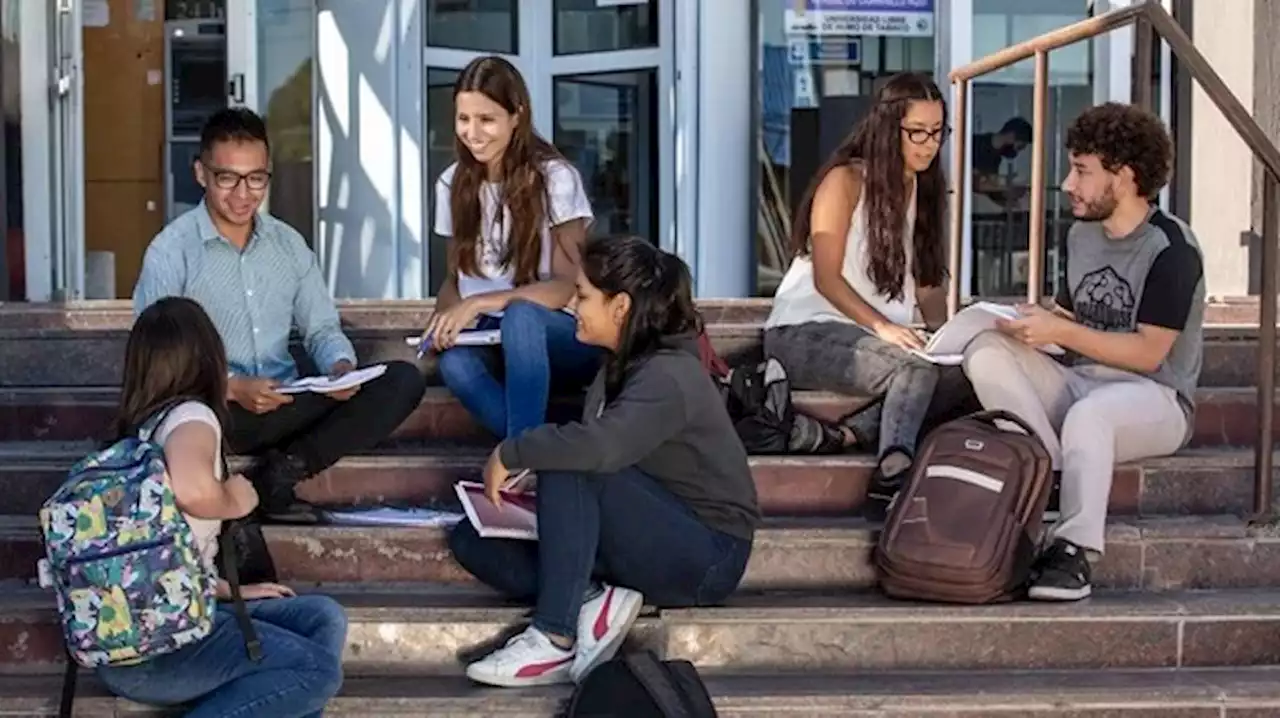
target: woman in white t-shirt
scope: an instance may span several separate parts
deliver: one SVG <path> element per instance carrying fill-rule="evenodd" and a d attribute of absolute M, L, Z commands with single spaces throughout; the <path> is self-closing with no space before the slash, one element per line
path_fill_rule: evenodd
<path fill-rule="evenodd" d="M 601 359 L 600 351 L 580 343 L 575 336 L 576 319 L 565 310 L 573 296 L 580 251 L 593 215 L 578 171 L 549 143 L 533 130 L 528 89 L 515 67 L 499 57 L 482 57 L 464 67 L 454 87 L 456 162 L 444 171 L 435 184 L 435 233 L 448 239 L 449 272 L 424 336 L 440 354 L 439 369 L 444 382 L 481 424 L 502 439 L 544 422 L 553 375 L 558 386 L 584 385 L 593 377 Z M 501 349 L 456 345 L 460 332 L 467 328 L 500 329 Z"/>
<path fill-rule="evenodd" d="M 242 596 L 262 647 L 261 661 L 249 660 L 244 635 L 236 622 L 226 580 L 217 580 L 217 611 L 212 632 L 199 642 L 139 664 L 96 669 L 100 679 L 113 693 L 144 704 L 163 706 L 190 704 L 189 717 L 202 718 L 231 715 L 267 718 L 308 718 L 319 715 L 342 684 L 342 656 L 347 624 L 341 605 L 321 595 L 295 596 L 291 588 L 276 584 L 243 585 Z M 142 425 L 163 410 L 168 412 L 152 437 L 164 447 L 166 468 L 178 508 L 187 519 L 206 567 L 214 573 L 221 522 L 248 516 L 259 505 L 256 491 L 244 475 L 222 476 L 222 428 L 226 415 L 227 367 L 224 347 L 212 322 L 198 303 L 184 297 L 166 297 L 149 306 L 136 320 L 127 343 L 120 407 L 114 429 L 117 437 L 136 434 Z"/>
<path fill-rule="evenodd" d="M 782 363 L 796 388 L 832 391 L 877 399 L 872 408 L 848 420 L 852 442 L 877 452 L 877 467 L 867 489 L 866 512 L 869 518 L 881 520 L 913 461 L 917 441 L 927 420 L 953 414 L 972 398 L 972 391 L 959 368 L 942 369 L 910 352 L 924 347 L 923 337 L 912 328 L 918 308 L 931 329 L 945 321 L 945 249 L 943 223 L 947 186 L 936 156 L 948 132 L 943 95 L 928 76 L 913 73 L 895 75 L 879 91 L 872 107 L 817 174 L 796 213 L 791 242 L 795 257 L 777 291 L 765 334 L 765 352 Z"/>

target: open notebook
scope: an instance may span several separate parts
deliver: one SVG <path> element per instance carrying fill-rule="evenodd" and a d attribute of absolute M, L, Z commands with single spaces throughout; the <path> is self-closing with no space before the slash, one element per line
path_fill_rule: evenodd
<path fill-rule="evenodd" d="M 454 487 L 468 519 L 479 535 L 485 538 L 502 538 L 528 540 L 537 540 L 536 493 L 529 491 L 522 492 L 502 491 L 503 504 L 500 508 L 491 503 L 485 494 L 483 483 L 460 481 Z"/>
<path fill-rule="evenodd" d="M 382 376 L 386 370 L 386 364 L 379 364 L 356 370 L 335 378 L 323 376 L 318 376 L 299 378 L 275 388 L 278 393 L 289 394 L 306 392 L 329 393 L 347 390 Z"/>
<path fill-rule="evenodd" d="M 1014 320 L 1019 317 L 1016 307 L 985 302 L 977 302 L 959 312 L 935 332 L 922 350 L 912 350 L 913 354 L 939 365 L 958 365 L 962 363 L 964 352 L 970 342 L 984 331 L 995 329 L 998 319 Z M 1060 355 L 1065 352 L 1055 344 L 1039 347 L 1044 353 Z"/>

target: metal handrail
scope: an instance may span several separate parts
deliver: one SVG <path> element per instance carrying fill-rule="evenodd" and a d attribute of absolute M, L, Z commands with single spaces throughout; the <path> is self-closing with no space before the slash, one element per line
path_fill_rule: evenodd
<path fill-rule="evenodd" d="M 969 91 L 971 80 L 1030 58 L 1035 58 L 1030 214 L 1028 302 L 1039 303 L 1043 289 L 1046 167 L 1044 149 L 1048 111 L 1048 52 L 1133 24 L 1136 25 L 1135 99 L 1140 106 L 1149 107 L 1151 100 L 1150 78 L 1153 34 L 1163 40 L 1265 168 L 1261 252 L 1261 291 L 1257 369 L 1258 395 L 1257 399 L 1258 437 L 1255 453 L 1254 513 L 1257 520 L 1270 520 L 1272 513 L 1272 443 L 1274 420 L 1277 321 L 1277 239 L 1280 234 L 1280 220 L 1277 215 L 1280 186 L 1280 151 L 1160 2 L 1156 0 L 1142 0 L 1131 5 L 1046 33 L 982 58 L 949 73 L 955 89 L 955 147 L 953 153 L 949 261 L 951 281 L 948 294 L 948 310 L 953 314 L 959 309 L 966 156 Z"/>

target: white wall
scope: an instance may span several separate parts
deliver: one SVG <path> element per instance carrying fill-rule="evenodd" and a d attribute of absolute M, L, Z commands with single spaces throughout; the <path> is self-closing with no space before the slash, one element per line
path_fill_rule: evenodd
<path fill-rule="evenodd" d="M 1202 247 L 1207 290 L 1210 295 L 1231 296 L 1247 295 L 1249 286 L 1249 254 L 1241 240 L 1252 227 L 1251 192 L 1253 161 L 1250 151 L 1197 84 L 1192 97 L 1192 142 L 1191 215 L 1189 221 Z M 1194 15 L 1193 37 L 1196 45 L 1247 109 L 1254 106 L 1254 16 L 1252 0 L 1233 0 L 1232 12 L 1216 12 L 1198 6 Z"/>
<path fill-rule="evenodd" d="M 401 129 L 398 125 L 397 53 L 400 43 L 395 41 L 402 30 L 399 0 L 318 0 L 316 93 L 318 250 L 334 296 L 383 298 L 420 296 L 420 284 L 405 279 L 421 276 L 419 248 L 402 246 L 401 242 L 414 234 L 404 231 L 400 210 L 401 179 L 399 156 Z"/>

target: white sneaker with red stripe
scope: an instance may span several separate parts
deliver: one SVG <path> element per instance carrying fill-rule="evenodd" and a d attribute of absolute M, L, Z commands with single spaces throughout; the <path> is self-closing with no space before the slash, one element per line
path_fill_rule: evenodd
<path fill-rule="evenodd" d="M 599 594 L 584 603 L 579 615 L 576 654 L 571 671 L 573 681 L 578 682 L 597 666 L 613 658 L 621 646 L 642 608 L 644 599 L 642 594 L 634 590 L 605 584 Z"/>
<path fill-rule="evenodd" d="M 466 676 L 475 682 L 504 687 L 517 687 L 567 683 L 572 681 L 570 671 L 576 654 L 573 649 L 560 649 L 543 632 L 531 627 L 509 640 L 504 646 L 466 668 Z"/>

